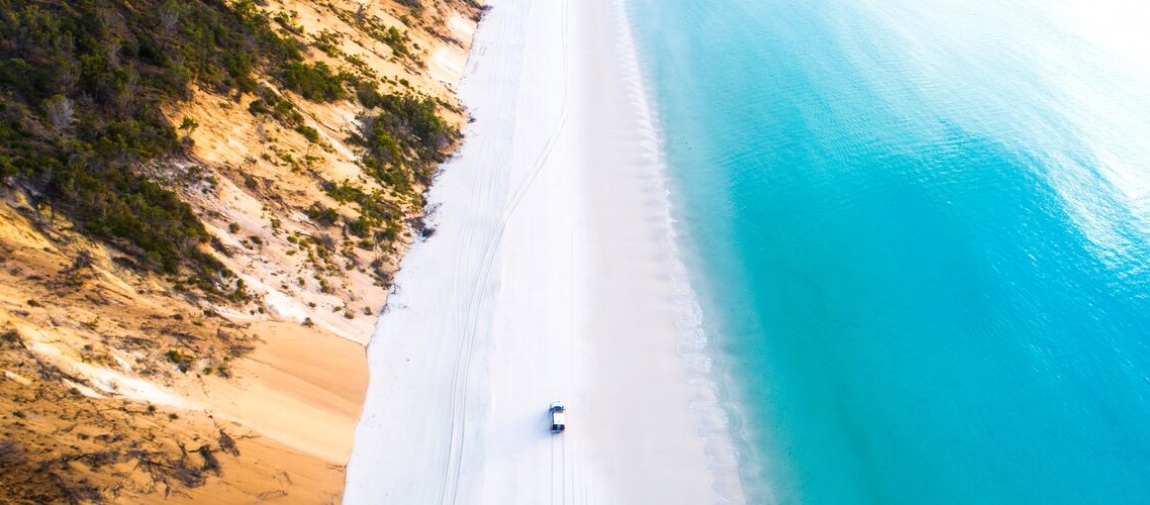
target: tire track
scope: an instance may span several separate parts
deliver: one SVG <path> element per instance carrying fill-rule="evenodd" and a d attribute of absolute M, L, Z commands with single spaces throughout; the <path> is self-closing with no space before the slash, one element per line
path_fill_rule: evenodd
<path fill-rule="evenodd" d="M 570 87 L 569 82 L 568 29 L 568 0 L 563 0 L 561 24 L 561 46 L 563 61 L 563 96 L 559 120 L 549 133 L 543 148 L 537 156 L 527 177 L 521 181 L 506 204 L 497 225 L 489 236 L 484 252 L 479 275 L 470 287 L 470 296 L 461 332 L 463 343 L 457 356 L 453 379 L 454 387 L 452 393 L 452 430 L 450 436 L 449 452 L 440 494 L 440 504 L 457 504 L 466 434 L 466 414 L 471 376 L 472 357 L 478 328 L 479 314 L 484 303 L 483 288 L 489 284 L 496 254 L 502 242 L 507 224 L 547 163 L 568 120 Z"/>

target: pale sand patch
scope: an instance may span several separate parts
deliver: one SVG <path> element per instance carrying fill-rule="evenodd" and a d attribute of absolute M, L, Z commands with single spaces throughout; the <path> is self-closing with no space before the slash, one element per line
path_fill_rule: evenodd
<path fill-rule="evenodd" d="M 463 75 L 468 58 L 468 48 L 462 45 L 449 44 L 439 46 L 434 52 L 429 63 L 429 73 L 432 78 L 443 83 L 450 89 L 455 89 L 455 85 L 459 82 Z M 450 36 L 457 40 L 469 40 L 476 27 L 475 23 L 456 13 L 447 21 L 447 26 L 450 30 Z"/>
<path fill-rule="evenodd" d="M 6 370 L 3 375 L 8 379 L 13 380 L 17 382 L 22 385 L 27 386 L 33 384 L 30 380 L 18 374 Z"/>
<path fill-rule="evenodd" d="M 119 395 L 137 401 L 163 406 L 185 409 L 194 408 L 194 404 L 174 393 L 145 380 L 129 376 L 106 368 L 85 363 L 74 351 L 67 350 L 45 342 L 47 335 L 37 335 L 41 331 L 34 329 L 25 331 L 29 339 L 27 345 L 29 350 L 71 375 L 83 377 L 104 393 Z M 80 392 L 90 391 L 94 394 L 85 393 L 86 396 L 95 397 L 96 391 L 84 387 Z"/>

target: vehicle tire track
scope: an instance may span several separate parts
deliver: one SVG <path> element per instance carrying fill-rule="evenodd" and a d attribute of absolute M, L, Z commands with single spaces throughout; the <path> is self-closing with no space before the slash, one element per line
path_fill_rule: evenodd
<path fill-rule="evenodd" d="M 556 448 L 555 437 L 553 434 L 550 440 L 551 456 L 551 463 L 549 496 L 550 504 L 555 505 L 555 454 Z"/>
<path fill-rule="evenodd" d="M 525 179 L 521 181 L 507 203 L 496 226 L 488 238 L 479 275 L 471 287 L 466 317 L 461 331 L 463 343 L 457 356 L 453 379 L 454 387 L 452 393 L 452 430 L 450 437 L 449 453 L 439 500 L 444 505 L 457 503 L 466 435 L 466 413 L 473 352 L 478 327 L 479 313 L 483 303 L 483 287 L 489 284 L 496 254 L 502 242 L 507 224 L 547 163 L 567 122 L 569 115 L 569 64 L 567 30 L 569 1 L 563 0 L 562 15 L 563 95 L 559 120 L 549 133 L 548 138 Z"/>

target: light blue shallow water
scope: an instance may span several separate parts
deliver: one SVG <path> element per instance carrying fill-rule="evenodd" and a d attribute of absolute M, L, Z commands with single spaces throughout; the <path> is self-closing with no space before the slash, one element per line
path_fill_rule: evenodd
<path fill-rule="evenodd" d="M 1150 17 L 1119 2 L 942 0 L 628 0 L 662 128 L 688 264 L 701 299 L 718 371 L 724 374 L 733 434 L 740 447 L 743 483 L 754 503 L 857 504 L 1150 504 L 1150 179 L 1150 80 L 1140 53 L 1122 54 L 1120 34 L 1150 48 L 1142 30 L 1098 29 L 1118 19 L 1150 27 Z M 1104 16 L 1087 15 L 1091 9 L 1112 9 Z"/>

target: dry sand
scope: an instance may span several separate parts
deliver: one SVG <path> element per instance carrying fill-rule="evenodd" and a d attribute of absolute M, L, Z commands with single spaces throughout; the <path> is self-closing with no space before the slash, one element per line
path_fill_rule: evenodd
<path fill-rule="evenodd" d="M 496 1 L 476 36 L 460 94 L 477 121 L 467 132 L 466 144 L 430 193 L 431 202 L 440 202 L 435 235 L 409 252 L 396 279 L 398 287 L 368 349 L 371 379 L 348 470 L 345 504 L 486 503 L 697 504 L 741 500 L 737 482 L 715 467 L 712 446 L 723 437 L 705 403 L 705 380 L 679 352 L 690 336 L 681 329 L 691 311 L 673 274 L 677 269 L 657 136 L 638 74 L 624 12 L 618 0 Z M 547 406 L 554 399 L 567 403 L 569 428 L 562 436 L 548 433 Z"/>

